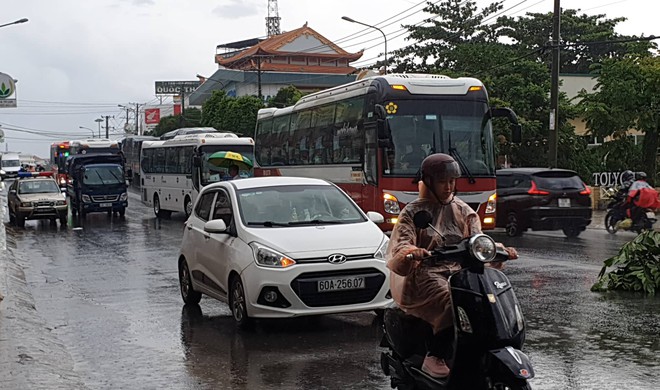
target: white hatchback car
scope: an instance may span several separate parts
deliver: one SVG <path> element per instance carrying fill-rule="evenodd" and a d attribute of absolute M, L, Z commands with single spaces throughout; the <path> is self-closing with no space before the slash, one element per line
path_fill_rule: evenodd
<path fill-rule="evenodd" d="M 287 317 L 383 309 L 392 302 L 389 290 L 389 273 L 384 260 L 388 239 L 374 222 L 380 223 L 384 217 L 375 212 L 363 213 L 345 193 L 333 184 L 317 179 L 287 177 L 264 177 L 221 182 L 206 186 L 198 197 L 192 214 L 186 222 L 178 265 L 181 294 L 185 304 L 198 304 L 202 294 L 227 302 L 238 325 L 245 326 L 255 317 L 266 318 Z"/>

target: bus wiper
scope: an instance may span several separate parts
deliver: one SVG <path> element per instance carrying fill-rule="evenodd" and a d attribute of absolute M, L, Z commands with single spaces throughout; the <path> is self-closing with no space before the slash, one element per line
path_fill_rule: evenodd
<path fill-rule="evenodd" d="M 313 219 L 315 220 L 305 221 L 299 221 L 289 222 L 288 224 L 289 226 L 302 225 L 310 224 L 314 225 L 319 224 L 342 224 L 345 222 L 341 220 L 329 220 Z"/>
<path fill-rule="evenodd" d="M 451 131 L 448 135 L 449 149 L 449 153 L 459 164 L 462 170 L 464 171 L 468 178 L 468 180 L 470 184 L 474 184 L 476 181 L 474 177 L 469 170 L 460 155 L 457 149 L 452 146 L 451 141 Z"/>
<path fill-rule="evenodd" d="M 263 226 L 267 227 L 282 226 L 289 226 L 289 223 L 283 223 L 271 221 L 265 221 L 263 222 L 248 222 L 247 225 L 250 226 Z"/>

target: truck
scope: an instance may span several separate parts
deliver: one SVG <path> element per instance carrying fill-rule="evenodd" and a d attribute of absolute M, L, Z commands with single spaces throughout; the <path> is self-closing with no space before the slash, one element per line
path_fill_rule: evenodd
<path fill-rule="evenodd" d="M 121 155 L 113 154 L 91 154 L 89 155 L 77 155 L 70 157 L 67 161 L 67 171 L 70 176 L 66 191 L 69 198 L 73 217 L 79 215 L 84 218 L 88 212 L 107 212 L 109 216 L 114 213 L 123 217 L 128 206 L 127 186 L 126 182 L 124 160 Z"/>

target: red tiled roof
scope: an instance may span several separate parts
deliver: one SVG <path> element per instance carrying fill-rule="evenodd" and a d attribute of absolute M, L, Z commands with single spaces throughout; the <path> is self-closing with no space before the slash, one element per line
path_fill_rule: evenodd
<path fill-rule="evenodd" d="M 327 39 L 305 24 L 303 27 L 271 37 L 229 58 L 225 58 L 220 54 L 216 55 L 216 63 L 229 68 L 239 68 L 244 69 L 245 62 L 254 61 L 250 58 L 257 55 L 294 56 L 298 56 L 303 55 L 307 57 L 335 59 L 346 59 L 350 62 L 357 60 L 362 56 L 363 52 L 349 53 L 339 47 Z M 336 54 L 305 52 L 306 53 L 294 52 L 283 52 L 278 50 L 288 43 L 305 34 L 313 36 L 336 52 Z M 303 66 L 308 70 L 321 73 L 327 73 L 329 72 L 322 72 L 317 68 L 331 68 L 326 66 Z M 287 64 L 273 64 L 262 62 L 262 70 L 266 66 L 281 66 Z M 289 65 L 288 66 L 295 67 L 296 72 L 302 65 Z M 335 68 L 338 69 L 330 73 L 342 73 L 343 71 L 336 71 L 343 68 Z"/>

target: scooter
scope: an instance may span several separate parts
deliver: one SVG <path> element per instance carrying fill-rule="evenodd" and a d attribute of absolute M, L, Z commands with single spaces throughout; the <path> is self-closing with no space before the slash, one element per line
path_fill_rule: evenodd
<path fill-rule="evenodd" d="M 422 371 L 421 367 L 426 353 L 425 341 L 432 332 L 431 326 L 423 320 L 406 314 L 394 304 L 385 310 L 383 321 L 384 334 L 380 346 L 389 350 L 381 353 L 381 367 L 385 375 L 390 376 L 392 389 L 486 389 L 510 390 L 531 389 L 528 380 L 534 377 L 534 371 L 528 356 L 521 351 L 525 337 L 525 323 L 521 309 L 508 278 L 501 271 L 485 266 L 488 262 L 505 261 L 509 258 L 504 250 L 497 247 L 493 239 L 485 234 L 476 234 L 455 245 L 438 248 L 431 252 L 432 256 L 421 261 L 429 263 L 449 260 L 461 263 L 462 269 L 449 276 L 454 322 L 453 356 L 447 362 L 451 369 L 449 378 L 434 378 Z M 413 217 L 417 228 L 430 228 L 442 236 L 431 224 L 432 218 L 428 212 L 420 211 Z"/>
<path fill-rule="evenodd" d="M 654 210 L 645 208 L 644 212 L 639 214 L 638 220 L 634 221 L 629 221 L 627 213 L 627 208 L 625 207 L 626 195 L 621 193 L 612 187 L 608 187 L 605 191 L 611 199 L 607 207 L 607 212 L 605 216 L 604 222 L 606 229 L 609 233 L 614 234 L 620 230 L 628 230 L 639 233 L 645 230 L 652 230 L 657 220 Z"/>

